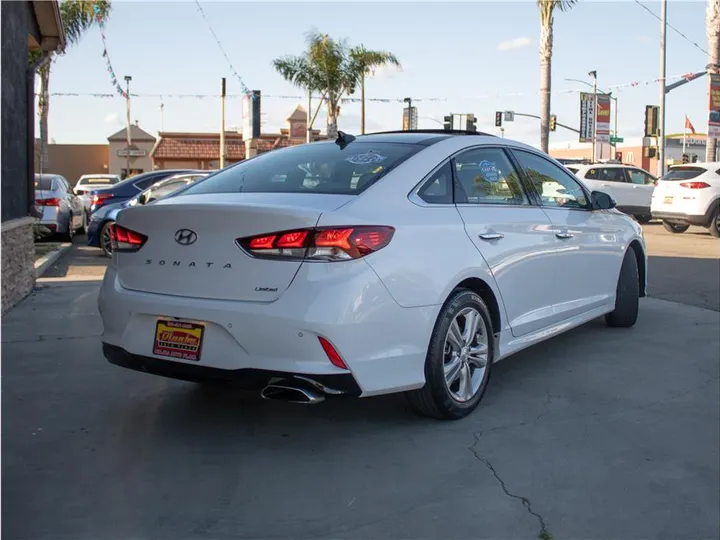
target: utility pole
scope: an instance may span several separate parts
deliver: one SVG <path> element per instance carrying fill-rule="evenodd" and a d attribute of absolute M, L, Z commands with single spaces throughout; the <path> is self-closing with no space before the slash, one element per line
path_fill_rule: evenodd
<path fill-rule="evenodd" d="M 220 143 L 220 147 L 219 168 L 223 169 L 225 166 L 226 149 L 225 140 L 225 109 L 226 87 L 226 80 L 223 76 L 221 84 L 221 94 L 220 98 L 221 102 L 221 120 Z"/>
<path fill-rule="evenodd" d="M 708 0 L 707 4 L 706 19 L 706 31 L 708 43 L 708 63 L 706 67 L 708 76 L 709 102 L 708 119 L 709 114 L 712 109 L 713 95 L 713 79 L 720 77 L 720 0 Z M 717 160 L 717 149 L 718 139 L 715 137 L 710 137 L 708 132 L 708 137 L 706 141 L 706 153 L 705 162 L 712 162 Z"/>
<path fill-rule="evenodd" d="M 306 143 L 312 142 L 312 123 L 311 119 L 312 99 L 312 89 L 308 89 L 308 106 L 306 120 L 307 124 Z"/>
<path fill-rule="evenodd" d="M 597 120 L 597 71 L 593 70 L 587 74 L 593 78 L 593 116 L 592 123 L 593 127 L 592 140 L 592 159 L 594 163 L 596 160 L 596 142 Z"/>
<path fill-rule="evenodd" d="M 126 142 L 127 146 L 126 151 L 126 178 L 130 176 L 130 158 L 131 136 L 131 120 L 130 97 L 130 82 L 133 78 L 130 76 L 125 76 L 124 79 L 126 83 Z"/>
<path fill-rule="evenodd" d="M 665 108 L 666 94 L 666 47 L 667 13 L 667 0 L 661 0 L 661 37 L 660 42 L 661 52 L 660 75 L 660 93 L 659 116 L 658 153 L 658 163 L 657 176 L 662 177 L 665 172 L 665 118 L 666 112 Z"/>

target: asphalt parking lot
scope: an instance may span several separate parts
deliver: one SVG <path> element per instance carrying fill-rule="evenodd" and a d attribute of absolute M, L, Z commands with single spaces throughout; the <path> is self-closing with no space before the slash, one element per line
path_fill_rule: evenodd
<path fill-rule="evenodd" d="M 632 329 L 609 329 L 600 319 L 495 365 L 489 391 L 476 413 L 458 423 L 437 422 L 414 416 L 397 396 L 326 403 L 313 407 L 268 402 L 230 389 L 210 389 L 127 371 L 108 364 L 101 355 L 96 297 L 103 265 L 100 255 L 78 246 L 52 269 L 37 291 L 7 315 L 2 322 L 3 539 L 222 539 L 226 538 L 529 539 L 539 537 L 561 539 L 712 539 L 720 534 L 720 242 L 699 229 L 672 236 L 659 225 L 645 226 L 650 258 L 650 298 L 642 299 L 639 323 Z"/>

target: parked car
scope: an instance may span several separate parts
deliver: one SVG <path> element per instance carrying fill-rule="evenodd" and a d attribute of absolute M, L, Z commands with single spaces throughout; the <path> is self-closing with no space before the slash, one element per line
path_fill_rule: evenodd
<path fill-rule="evenodd" d="M 41 216 L 38 220 L 38 224 L 48 228 L 52 232 L 59 235 L 66 241 L 71 241 L 76 232 L 84 230 L 86 225 L 86 215 L 82 202 L 72 191 L 68 182 L 63 176 L 54 174 L 36 174 L 34 182 L 35 192 L 35 205 Z"/>
<path fill-rule="evenodd" d="M 263 398 L 315 404 L 330 396 L 362 397 L 403 391 L 417 411 L 439 418 L 456 419 L 469 414 L 481 401 L 494 362 L 602 315 L 610 327 L 630 327 L 636 322 L 640 297 L 645 295 L 647 259 L 641 225 L 615 209 L 610 195 L 589 189 L 562 165 L 529 145 L 480 133 L 417 131 L 352 136 L 340 133 L 338 139 L 279 149 L 231 166 L 149 206 L 123 209 L 112 228 L 113 262 L 107 269 L 99 297 L 105 357 L 114 365 L 202 383 L 226 378 L 259 389 Z"/>
<path fill-rule="evenodd" d="M 90 213 L 92 214 L 100 208 L 108 204 L 122 202 L 128 200 L 157 182 L 171 176 L 184 173 L 198 172 L 192 169 L 175 169 L 171 170 L 158 170 L 137 175 L 126 179 L 110 187 L 101 189 L 92 189 L 87 192 L 91 199 Z"/>
<path fill-rule="evenodd" d="M 81 176 L 72 191 L 78 196 L 82 196 L 91 189 L 106 188 L 115 185 L 121 181 L 120 175 L 110 174 L 87 174 Z"/>
<path fill-rule="evenodd" d="M 87 230 L 88 242 L 89 246 L 101 248 L 106 256 L 110 257 L 112 253 L 110 237 L 110 226 L 115 222 L 117 214 L 124 208 L 147 204 L 171 194 L 183 187 L 207 176 L 211 171 L 207 171 L 203 173 L 193 173 L 176 175 L 158 182 L 132 198 L 122 202 L 105 205 L 92 214 Z"/>
<path fill-rule="evenodd" d="M 652 216 L 663 221 L 664 228 L 673 233 L 683 233 L 692 225 L 706 227 L 713 236 L 720 238 L 720 162 L 708 162 L 677 165 L 671 167 L 665 175 L 661 177 L 653 193 L 652 206 Z"/>
<path fill-rule="evenodd" d="M 568 169 L 581 179 L 592 190 L 599 190 L 605 192 L 615 199 L 619 211 L 634 216 L 640 223 L 648 223 L 651 219 L 651 205 L 652 195 L 657 178 L 642 169 L 630 165 L 606 163 L 597 163 L 584 165 L 578 164 L 567 165 Z"/>

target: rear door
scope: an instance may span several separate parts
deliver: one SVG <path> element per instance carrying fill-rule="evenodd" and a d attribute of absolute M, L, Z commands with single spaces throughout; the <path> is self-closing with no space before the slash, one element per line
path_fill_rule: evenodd
<path fill-rule="evenodd" d="M 557 255 L 550 270 L 558 284 L 554 291 L 554 310 L 560 321 L 609 303 L 614 296 L 618 275 L 624 252 L 624 233 L 627 229 L 627 218 L 618 213 L 610 211 L 591 211 L 589 195 L 574 177 L 539 153 L 522 150 L 513 150 L 513 155 L 517 158 L 545 213 L 552 223 L 552 234 L 557 250 Z M 560 195 L 547 196 L 549 190 Z"/>
<path fill-rule="evenodd" d="M 556 276 L 553 270 L 556 264 L 556 246 L 552 223 L 548 217 L 537 205 L 533 205 L 523 187 L 519 176 L 506 151 L 499 147 L 479 147 L 460 154 L 452 160 L 456 180 L 455 203 L 464 222 L 467 235 L 487 262 L 499 289 L 513 335 L 520 336 L 547 326 L 554 321 L 553 303 L 555 298 Z"/>
<path fill-rule="evenodd" d="M 649 212 L 651 204 L 652 196 L 655 186 L 656 178 L 643 170 L 633 167 L 626 167 L 627 176 L 631 187 L 632 204 L 640 209 L 645 209 Z"/>

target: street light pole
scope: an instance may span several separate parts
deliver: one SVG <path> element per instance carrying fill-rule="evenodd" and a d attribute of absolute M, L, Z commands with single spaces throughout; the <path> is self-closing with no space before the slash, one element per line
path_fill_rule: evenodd
<path fill-rule="evenodd" d="M 592 142 L 592 159 L 594 163 L 596 160 L 596 132 L 597 128 L 596 124 L 597 118 L 597 71 L 593 70 L 587 74 L 593 78 L 593 116 L 592 123 L 593 127 Z"/>
<path fill-rule="evenodd" d="M 130 76 L 125 76 L 124 79 L 126 83 L 126 142 L 127 146 L 126 151 L 126 177 L 130 177 L 130 157 L 131 135 L 131 121 L 130 98 L 130 82 L 133 78 Z"/>
<path fill-rule="evenodd" d="M 666 40 L 667 18 L 667 0 L 661 0 L 661 37 L 660 42 L 661 52 L 660 75 L 660 94 L 659 117 L 658 154 L 658 163 L 657 176 L 662 177 L 665 172 L 665 119 L 666 113 L 665 109 L 666 91 Z"/>

